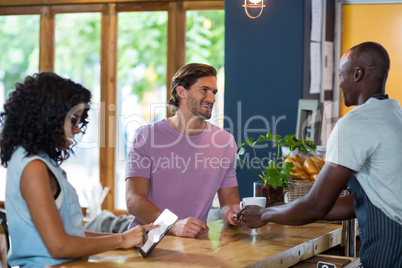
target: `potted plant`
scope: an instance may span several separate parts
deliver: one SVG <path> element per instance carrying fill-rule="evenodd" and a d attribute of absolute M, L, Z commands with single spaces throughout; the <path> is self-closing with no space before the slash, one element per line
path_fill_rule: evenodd
<path fill-rule="evenodd" d="M 269 132 L 265 135 L 260 135 L 257 141 L 251 138 L 242 143 L 238 142 L 237 144 L 238 148 L 237 159 L 245 165 L 249 169 L 262 181 L 254 187 L 259 187 L 259 189 L 255 189 L 256 196 L 265 196 L 267 199 L 267 206 L 270 206 L 277 202 L 284 202 L 284 191 L 287 187 L 288 179 L 293 177 L 291 173 L 294 166 L 293 162 L 287 162 L 285 161 L 293 151 L 297 150 L 306 154 L 310 151 L 316 152 L 316 145 L 311 141 L 297 139 L 294 135 L 288 135 L 282 138 L 280 135 L 273 135 Z M 256 149 L 256 145 L 265 142 L 273 142 L 273 147 L 277 147 L 277 155 L 275 159 L 270 159 L 267 165 L 263 166 L 261 161 L 257 156 Z M 246 152 L 246 147 L 251 147 L 253 152 L 256 168 L 254 168 L 242 158 Z M 290 149 L 286 156 L 281 157 L 281 148 L 286 146 Z"/>

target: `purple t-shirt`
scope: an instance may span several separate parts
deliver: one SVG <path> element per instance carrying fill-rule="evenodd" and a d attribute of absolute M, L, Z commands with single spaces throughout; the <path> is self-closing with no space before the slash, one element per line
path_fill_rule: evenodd
<path fill-rule="evenodd" d="M 167 208 L 177 215 L 181 219 L 193 217 L 206 222 L 207 218 L 214 196 L 219 189 L 237 186 L 236 171 L 236 157 L 237 147 L 233 135 L 209 123 L 201 134 L 194 136 L 184 135 L 170 126 L 167 119 L 152 124 L 140 127 L 135 133 L 133 145 L 129 152 L 126 164 L 125 177 L 144 177 L 150 179 L 150 188 L 147 198 L 162 211 Z M 134 218 L 129 227 L 130 228 L 143 223 Z"/>

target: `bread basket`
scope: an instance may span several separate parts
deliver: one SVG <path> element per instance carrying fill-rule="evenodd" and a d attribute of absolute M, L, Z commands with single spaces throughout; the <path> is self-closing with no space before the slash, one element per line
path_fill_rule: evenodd
<path fill-rule="evenodd" d="M 289 179 L 287 186 L 287 190 L 285 194 L 285 202 L 287 203 L 295 200 L 307 194 L 313 186 L 314 182 L 315 181 L 311 181 L 295 180 Z M 341 197 L 345 195 L 345 191 L 341 191 L 340 196 Z"/>
<path fill-rule="evenodd" d="M 314 183 L 314 181 L 310 181 L 296 180 L 289 179 L 289 181 L 287 185 L 286 200 L 288 202 L 294 201 L 296 199 L 305 195 L 309 192 L 312 187 Z"/>

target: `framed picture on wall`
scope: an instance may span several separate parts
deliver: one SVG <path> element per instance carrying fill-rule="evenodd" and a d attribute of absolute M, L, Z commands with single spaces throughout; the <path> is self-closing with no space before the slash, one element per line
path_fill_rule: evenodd
<path fill-rule="evenodd" d="M 304 140 L 311 140 L 316 144 L 320 144 L 320 135 L 319 130 L 321 119 L 320 103 L 319 100 L 314 100 L 300 99 L 298 105 L 298 110 L 296 132 L 296 138 Z"/>

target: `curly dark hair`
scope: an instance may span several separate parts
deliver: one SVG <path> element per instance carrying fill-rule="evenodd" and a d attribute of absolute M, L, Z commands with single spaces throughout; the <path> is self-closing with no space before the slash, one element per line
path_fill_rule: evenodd
<path fill-rule="evenodd" d="M 2 127 L 0 138 L 0 150 L 1 164 L 6 167 L 14 151 L 21 145 L 26 151 L 28 156 L 35 155 L 42 153 L 46 154 L 57 163 L 60 164 L 69 157 L 72 150 L 72 146 L 62 149 L 65 145 L 65 137 L 64 124 L 66 117 L 74 107 L 81 103 L 86 104 L 81 119 L 80 127 L 82 133 L 85 133 L 89 108 L 88 104 L 91 97 L 90 91 L 81 85 L 74 82 L 72 80 L 63 78 L 52 72 L 45 72 L 26 77 L 23 83 L 16 83 L 16 89 L 11 92 L 8 99 L 4 105 L 4 109 L 0 114 L 0 123 Z"/>
<path fill-rule="evenodd" d="M 171 80 L 171 97 L 168 102 L 170 111 L 174 113 L 178 110 L 180 102 L 180 98 L 178 95 L 176 88 L 181 85 L 186 89 L 189 90 L 191 86 L 197 82 L 199 78 L 211 76 L 217 77 L 217 73 L 215 68 L 209 65 L 197 63 L 189 63 L 178 70 Z"/>

